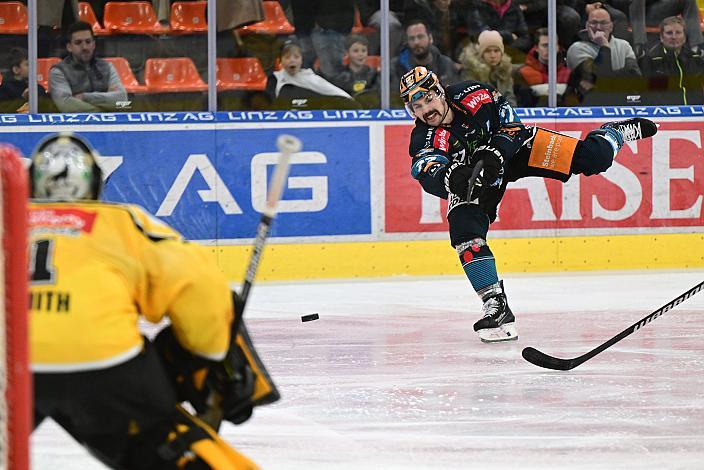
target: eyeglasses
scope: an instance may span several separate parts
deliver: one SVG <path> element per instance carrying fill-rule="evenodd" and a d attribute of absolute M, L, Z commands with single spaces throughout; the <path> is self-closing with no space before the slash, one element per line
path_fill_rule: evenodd
<path fill-rule="evenodd" d="M 592 27 L 607 27 L 613 23 L 610 21 L 588 21 L 587 24 Z"/>

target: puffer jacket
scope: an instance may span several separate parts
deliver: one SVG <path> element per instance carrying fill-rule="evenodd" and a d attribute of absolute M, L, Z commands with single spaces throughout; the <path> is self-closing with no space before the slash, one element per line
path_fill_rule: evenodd
<path fill-rule="evenodd" d="M 463 74 L 463 78 L 469 80 L 474 80 L 491 85 L 503 95 L 512 106 L 517 106 L 517 100 L 513 90 L 514 84 L 512 73 L 512 64 L 510 58 L 507 54 L 503 54 L 501 62 L 496 67 L 491 67 L 479 57 L 477 45 L 469 43 L 463 50 L 459 58 L 460 63 L 464 66 Z"/>

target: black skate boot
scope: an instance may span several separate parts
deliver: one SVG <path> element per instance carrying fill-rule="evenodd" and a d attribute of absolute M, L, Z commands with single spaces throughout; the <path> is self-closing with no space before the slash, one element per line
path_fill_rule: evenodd
<path fill-rule="evenodd" d="M 609 122 L 602 125 L 600 129 L 612 129 L 617 131 L 621 136 L 623 141 L 633 141 L 651 137 L 657 133 L 657 125 L 652 121 L 648 119 L 637 117 L 624 120 Z"/>
<path fill-rule="evenodd" d="M 503 280 L 481 290 L 478 294 L 484 303 L 483 308 L 484 317 L 474 324 L 474 330 L 483 342 L 497 342 L 515 340 L 519 339 L 515 325 L 515 318 L 508 305 L 503 286 Z"/>

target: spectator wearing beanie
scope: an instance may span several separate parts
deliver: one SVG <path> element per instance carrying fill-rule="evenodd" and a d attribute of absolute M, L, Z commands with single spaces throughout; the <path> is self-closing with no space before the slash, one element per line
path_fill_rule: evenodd
<path fill-rule="evenodd" d="M 485 30 L 479 35 L 477 44 L 469 43 L 463 50 L 459 58 L 460 62 L 464 66 L 463 78 L 482 82 L 491 85 L 505 97 L 512 106 L 516 106 L 516 97 L 513 90 L 512 64 L 509 56 L 504 53 L 504 45 L 501 34 L 497 31 L 491 30 Z"/>

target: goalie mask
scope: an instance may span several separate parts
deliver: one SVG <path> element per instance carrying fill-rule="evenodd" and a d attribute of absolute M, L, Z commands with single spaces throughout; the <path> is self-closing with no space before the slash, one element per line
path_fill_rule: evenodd
<path fill-rule="evenodd" d="M 87 141 L 73 133 L 62 133 L 49 136 L 38 145 L 32 156 L 29 172 L 31 187 L 31 197 L 40 199 L 68 201 L 77 200 L 98 200 L 102 189 L 102 172 L 97 162 L 98 154 Z"/>

